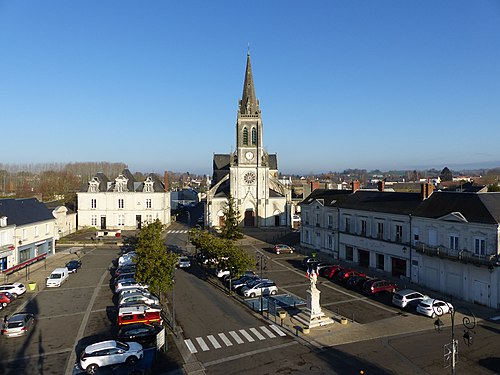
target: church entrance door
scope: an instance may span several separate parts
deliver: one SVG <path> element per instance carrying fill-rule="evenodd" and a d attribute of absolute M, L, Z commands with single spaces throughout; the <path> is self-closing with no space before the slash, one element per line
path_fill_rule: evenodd
<path fill-rule="evenodd" d="M 246 210 L 245 213 L 244 223 L 246 227 L 251 227 L 255 226 L 255 221 L 254 214 L 253 210 Z"/>

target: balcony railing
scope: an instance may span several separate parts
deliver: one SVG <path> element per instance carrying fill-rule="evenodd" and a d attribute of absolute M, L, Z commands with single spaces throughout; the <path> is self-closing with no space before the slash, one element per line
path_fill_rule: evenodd
<path fill-rule="evenodd" d="M 457 250 L 449 248 L 442 246 L 430 246 L 426 244 L 421 242 L 417 242 L 414 246 L 415 250 L 420 253 L 430 256 L 436 256 L 452 260 L 461 261 L 465 263 L 471 263 L 479 265 L 496 266 L 500 265 L 499 255 L 495 254 L 491 255 L 490 254 L 484 255 L 477 254 L 466 250 Z"/>

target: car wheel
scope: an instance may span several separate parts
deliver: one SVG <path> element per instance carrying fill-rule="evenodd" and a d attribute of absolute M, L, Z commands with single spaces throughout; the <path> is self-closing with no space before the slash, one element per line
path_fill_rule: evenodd
<path fill-rule="evenodd" d="M 275 291 L 274 289 L 273 292 L 272 290 L 270 294 L 272 295 L 276 295 L 277 293 L 276 289 Z"/>
<path fill-rule="evenodd" d="M 97 364 L 93 364 L 89 365 L 86 369 L 87 374 L 95 374 L 97 371 L 99 367 Z"/>
<path fill-rule="evenodd" d="M 252 298 L 253 298 L 257 295 L 255 293 L 251 293 L 250 296 Z"/>
<path fill-rule="evenodd" d="M 6 307 L 7 305 L 7 303 L 5 302 L 1 304 L 3 305 L 1 306 Z"/>
<path fill-rule="evenodd" d="M 293 250 L 292 251 L 291 249 L 290 254 L 293 254 Z"/>
<path fill-rule="evenodd" d="M 436 317 L 436 313 L 433 312 L 431 315 L 431 318 L 435 318 Z"/>
<path fill-rule="evenodd" d="M 276 254 L 279 255 L 281 253 L 278 251 L 276 251 Z"/>
<path fill-rule="evenodd" d="M 12 293 L 12 295 L 16 300 L 18 297 L 19 296 L 15 293 Z"/>
<path fill-rule="evenodd" d="M 137 364 L 138 358 L 134 356 L 131 356 L 126 359 L 126 363 L 130 365 L 134 365 L 136 362 Z"/>

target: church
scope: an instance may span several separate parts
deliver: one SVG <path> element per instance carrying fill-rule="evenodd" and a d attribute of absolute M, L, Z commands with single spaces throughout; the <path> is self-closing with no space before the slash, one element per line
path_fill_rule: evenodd
<path fill-rule="evenodd" d="M 229 195 L 233 198 L 240 215 L 240 225 L 246 227 L 289 227 L 291 222 L 291 190 L 278 180 L 278 166 L 277 155 L 267 153 L 263 146 L 263 126 L 259 102 L 256 97 L 250 57 L 248 52 L 242 97 L 239 103 L 236 126 L 236 150 L 228 154 L 213 154 L 213 173 L 211 186 L 207 194 L 206 221 L 209 227 L 221 227 L 224 221 L 224 208 L 227 204 Z"/>

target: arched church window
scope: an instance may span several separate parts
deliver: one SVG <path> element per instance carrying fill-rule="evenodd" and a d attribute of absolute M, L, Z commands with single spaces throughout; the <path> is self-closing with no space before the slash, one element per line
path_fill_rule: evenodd
<path fill-rule="evenodd" d="M 252 145 L 256 145 L 257 143 L 257 132 L 255 127 L 252 127 L 251 133 L 252 137 Z"/>
<path fill-rule="evenodd" d="M 243 145 L 248 145 L 248 130 L 245 126 L 245 128 L 243 128 Z"/>

